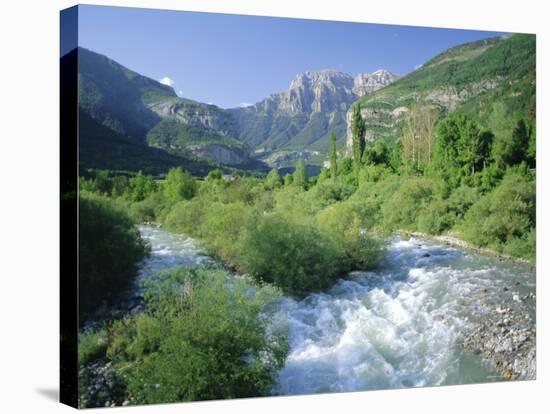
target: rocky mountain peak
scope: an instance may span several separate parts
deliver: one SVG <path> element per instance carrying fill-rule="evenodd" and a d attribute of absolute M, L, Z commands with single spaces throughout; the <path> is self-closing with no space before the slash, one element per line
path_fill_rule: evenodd
<path fill-rule="evenodd" d="M 372 73 L 359 73 L 354 79 L 353 92 L 360 97 L 386 86 L 396 81 L 400 77 L 384 69 L 379 69 Z"/>
<path fill-rule="evenodd" d="M 338 87 L 343 88 L 351 89 L 353 85 L 353 78 L 348 74 L 334 70 L 326 69 L 325 70 L 309 71 L 296 75 L 292 81 L 289 89 L 297 89 L 305 87 L 309 87 L 312 88 L 322 86 L 331 86 L 334 88 Z"/>

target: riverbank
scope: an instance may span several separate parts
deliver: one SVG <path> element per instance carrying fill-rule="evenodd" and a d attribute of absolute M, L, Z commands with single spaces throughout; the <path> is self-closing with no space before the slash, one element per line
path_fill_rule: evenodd
<path fill-rule="evenodd" d="M 480 309 L 485 309 L 478 321 L 470 322 L 467 328 L 462 331 L 458 341 L 461 346 L 475 354 L 480 355 L 484 364 L 490 369 L 498 373 L 502 379 L 511 380 L 536 380 L 536 326 L 528 306 L 535 306 L 536 296 L 532 293 L 522 295 L 516 286 L 504 287 L 503 291 L 508 295 L 509 300 L 501 304 L 488 305 L 481 303 Z M 400 234 L 426 240 L 435 241 L 457 248 L 483 254 L 495 256 L 499 258 L 528 264 L 534 267 L 534 263 L 528 260 L 514 257 L 486 248 L 482 248 L 450 235 L 434 236 L 419 232 L 399 231 Z M 480 303 L 483 297 L 488 289 L 482 289 Z"/>
<path fill-rule="evenodd" d="M 472 324 L 470 328 L 463 332 L 459 341 L 464 348 L 482 356 L 483 363 L 500 374 L 503 379 L 514 380 L 536 380 L 536 331 L 534 321 L 532 321 L 526 306 L 514 306 L 516 307 L 500 306 L 492 306 L 480 321 Z M 530 301 L 535 301 L 535 295 L 526 295 L 520 298 L 516 293 L 511 296 L 520 304 Z"/>
<path fill-rule="evenodd" d="M 503 259 L 515 261 L 529 264 L 535 267 L 535 263 L 529 260 L 522 258 L 511 256 L 497 251 L 493 249 L 477 246 L 464 240 L 450 234 L 444 235 L 432 235 L 425 233 L 415 231 L 399 230 L 395 232 L 400 235 L 405 235 L 410 237 L 414 237 L 426 240 L 436 241 L 444 244 L 448 246 L 456 247 L 462 249 L 472 251 L 476 253 L 491 255 Z"/>

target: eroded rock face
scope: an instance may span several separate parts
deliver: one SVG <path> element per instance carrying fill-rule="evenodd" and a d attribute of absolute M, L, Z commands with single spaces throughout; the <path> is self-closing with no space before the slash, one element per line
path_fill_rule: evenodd
<path fill-rule="evenodd" d="M 406 112 L 409 110 L 405 107 L 399 107 L 392 110 L 388 109 L 374 108 L 362 108 L 360 112 L 363 119 L 367 125 L 371 127 L 375 126 L 389 128 L 393 127 L 395 125 L 395 121 Z M 352 112 L 348 111 L 346 114 L 347 133 L 346 134 L 346 147 L 351 151 L 352 143 L 352 133 L 351 129 L 352 121 Z M 365 139 L 367 142 L 372 141 L 378 138 L 372 129 L 367 129 L 365 133 Z"/>
<path fill-rule="evenodd" d="M 383 69 L 380 69 L 372 73 L 361 73 L 357 75 L 354 79 L 353 91 L 356 95 L 360 97 L 368 94 L 392 83 L 401 77 Z"/>
<path fill-rule="evenodd" d="M 295 144 L 306 148 L 320 139 L 325 138 L 329 131 L 333 131 L 340 137 L 346 134 L 345 116 L 348 109 L 359 97 L 381 88 L 399 78 L 385 70 L 379 70 L 371 74 L 362 72 L 355 78 L 345 73 L 334 70 L 322 70 L 305 72 L 295 76 L 287 91 L 275 94 L 253 105 L 243 108 L 229 109 L 236 119 L 240 132 L 239 138 L 253 147 L 279 148 L 287 144 Z"/>
<path fill-rule="evenodd" d="M 231 165 L 239 165 L 247 162 L 249 158 L 246 153 L 240 150 L 231 148 L 218 144 L 208 144 L 204 145 L 192 145 L 187 148 L 195 155 L 202 158 L 206 158 L 222 164 Z"/>
<path fill-rule="evenodd" d="M 166 118 L 171 117 L 186 125 L 190 125 L 208 129 L 221 136 L 231 136 L 236 137 L 238 133 L 235 121 L 228 112 L 214 105 L 210 105 L 191 101 L 179 98 L 173 98 L 169 99 L 165 99 L 149 104 L 149 108 L 162 118 Z"/>

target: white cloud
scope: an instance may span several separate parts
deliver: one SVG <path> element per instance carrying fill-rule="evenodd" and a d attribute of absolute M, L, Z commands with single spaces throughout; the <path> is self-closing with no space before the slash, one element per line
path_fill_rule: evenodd
<path fill-rule="evenodd" d="M 164 77 L 162 78 L 158 81 L 162 84 L 172 87 L 174 86 L 175 82 L 174 80 L 168 77 Z"/>
<path fill-rule="evenodd" d="M 415 71 L 416 70 L 422 67 L 424 65 L 422 64 L 418 64 L 414 66 Z"/>
<path fill-rule="evenodd" d="M 176 93 L 178 93 L 178 95 L 182 96 L 183 95 L 183 91 L 181 90 L 180 90 Z"/>
<path fill-rule="evenodd" d="M 242 102 L 238 104 L 238 107 L 244 108 L 247 107 L 254 105 L 251 103 L 246 102 Z"/>

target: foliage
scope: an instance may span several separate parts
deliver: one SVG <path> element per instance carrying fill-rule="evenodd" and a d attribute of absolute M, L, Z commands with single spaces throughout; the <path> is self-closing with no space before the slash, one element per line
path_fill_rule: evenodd
<path fill-rule="evenodd" d="M 293 178 L 292 174 L 288 173 L 283 177 L 283 182 L 285 186 L 288 186 L 293 184 Z"/>
<path fill-rule="evenodd" d="M 282 180 L 277 169 L 273 168 L 268 174 L 266 177 L 265 184 L 265 188 L 269 190 L 272 190 L 281 187 L 283 184 Z"/>
<path fill-rule="evenodd" d="M 125 192 L 125 197 L 134 202 L 141 201 L 145 200 L 148 197 L 155 191 L 156 187 L 154 180 L 150 177 L 145 175 L 140 171 L 136 175 L 130 178 L 129 182 L 128 187 Z"/>
<path fill-rule="evenodd" d="M 210 171 L 207 176 L 207 180 L 218 180 L 222 179 L 223 175 L 223 171 L 221 169 L 217 168 L 215 169 Z"/>
<path fill-rule="evenodd" d="M 412 168 L 416 172 L 422 172 L 431 160 L 433 144 L 436 138 L 435 126 L 438 116 L 438 114 L 434 107 L 415 103 L 409 107 L 404 117 L 403 135 L 401 140 L 402 146 L 402 159 L 404 164 Z"/>
<path fill-rule="evenodd" d="M 295 170 L 293 176 L 293 184 L 298 187 L 302 188 L 303 190 L 307 190 L 308 186 L 309 180 L 308 174 L 303 159 L 299 159 L 296 164 Z"/>
<path fill-rule="evenodd" d="M 416 222 L 419 212 L 430 202 L 434 190 L 434 186 L 431 180 L 424 178 L 410 178 L 402 181 L 399 187 L 392 196 L 385 201 L 382 207 L 383 223 L 384 228 L 389 231 L 397 229 L 412 230 L 416 229 Z"/>
<path fill-rule="evenodd" d="M 239 268 L 244 272 L 263 282 L 271 283 L 282 288 L 285 293 L 299 295 L 318 290 L 328 287 L 337 275 L 337 259 L 332 244 L 318 231 L 312 225 L 301 223 L 292 223 L 280 215 L 272 214 L 262 217 L 256 222 L 249 225 L 242 237 L 239 259 Z"/>
<path fill-rule="evenodd" d="M 166 179 L 163 184 L 163 191 L 165 199 L 170 205 L 177 203 L 178 201 L 190 199 L 194 196 L 197 190 L 197 186 L 193 177 L 187 172 L 182 170 L 180 166 L 169 170 Z"/>
<path fill-rule="evenodd" d="M 330 174 L 333 179 L 337 179 L 336 178 L 338 174 L 337 156 L 336 139 L 336 134 L 332 131 L 329 136 L 329 145 L 328 154 L 330 165 Z"/>
<path fill-rule="evenodd" d="M 443 178 L 453 187 L 457 187 L 463 182 L 465 177 L 472 175 L 481 170 L 490 162 L 491 147 L 493 134 L 488 131 L 480 131 L 476 123 L 465 115 L 459 113 L 455 113 L 448 116 L 439 122 L 437 126 L 437 138 L 435 142 L 433 158 L 433 165 L 437 175 Z"/>
<path fill-rule="evenodd" d="M 78 365 L 81 366 L 93 361 L 106 355 L 108 343 L 107 331 L 104 328 L 96 331 L 89 331 L 78 335 Z"/>
<path fill-rule="evenodd" d="M 322 232 L 327 235 L 332 242 L 338 258 L 340 267 L 344 271 L 348 271 L 358 269 L 366 270 L 375 267 L 381 255 L 382 251 L 380 242 L 366 231 L 365 225 L 368 221 L 367 212 L 362 203 L 348 203 L 340 202 L 320 211 L 317 216 L 317 221 Z"/>
<path fill-rule="evenodd" d="M 535 238 L 529 235 L 534 231 L 536 220 L 535 195 L 535 183 L 527 177 L 516 173 L 511 173 L 506 175 L 500 184 L 491 192 L 485 195 L 471 207 L 465 215 L 463 229 L 465 238 L 478 245 L 490 247 L 502 251 L 508 246 L 513 246 L 519 243 L 532 243 L 531 247 L 525 250 L 530 251 L 529 256 L 534 256 L 534 248 Z"/>
<path fill-rule="evenodd" d="M 103 302 L 108 302 L 116 294 L 125 288 L 136 273 L 138 262 L 148 254 L 148 246 L 141 238 L 139 232 L 126 212 L 116 206 L 114 202 L 104 197 L 81 192 L 79 202 L 79 299 L 81 314 L 81 322 L 91 312 L 95 311 Z"/>
<path fill-rule="evenodd" d="M 288 349 L 284 332 L 269 333 L 267 329 L 268 320 L 262 317 L 260 313 L 266 305 L 280 296 L 273 288 L 257 288 L 245 279 L 230 278 L 224 271 L 180 270 L 160 275 L 158 280 L 148 281 L 146 294 L 149 313 L 135 319 L 127 329 L 130 341 L 127 346 L 111 352 L 115 358 L 119 355 L 135 362 L 121 372 L 128 384 L 128 392 L 133 403 L 156 403 L 245 397 L 268 395 L 274 382 L 276 372 L 282 365 Z M 132 350 L 125 354 L 124 349 Z"/>
<path fill-rule="evenodd" d="M 201 235 L 204 239 L 209 250 L 214 253 L 228 265 L 232 265 L 238 262 L 239 257 L 238 242 L 241 231 L 248 225 L 253 222 L 255 217 L 253 211 L 241 202 L 236 202 L 224 204 L 220 202 L 209 204 L 204 221 L 200 223 L 201 229 Z"/>
<path fill-rule="evenodd" d="M 352 107 L 352 122 L 351 126 L 352 136 L 352 149 L 353 161 L 356 168 L 360 166 L 364 151 L 365 147 L 365 124 L 362 118 L 359 104 Z"/>
<path fill-rule="evenodd" d="M 260 287 L 246 278 L 236 278 L 221 270 L 195 269 L 181 269 L 159 274 L 157 278 L 144 281 L 146 312 L 116 321 L 100 332 L 103 341 L 101 351 L 113 364 L 116 372 L 124 382 L 128 399 L 134 404 L 171 402 L 246 397 L 269 395 L 277 372 L 284 362 L 288 349 L 286 326 L 274 324 L 264 313 L 266 306 L 280 298 L 280 291 L 269 286 Z M 81 341 L 95 345 L 97 333 L 81 336 Z"/>

